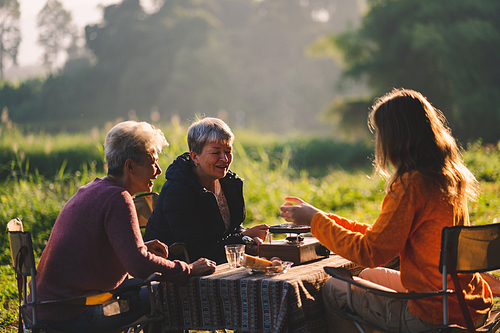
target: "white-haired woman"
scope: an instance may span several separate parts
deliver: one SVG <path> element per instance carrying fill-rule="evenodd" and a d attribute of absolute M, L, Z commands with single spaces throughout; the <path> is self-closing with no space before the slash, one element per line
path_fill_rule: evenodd
<path fill-rule="evenodd" d="M 168 252 L 167 247 L 159 241 L 143 242 L 132 197 L 135 193 L 152 191 L 154 179 L 162 172 L 158 164 L 158 153 L 168 144 L 162 132 L 145 122 L 125 121 L 114 126 L 107 134 L 104 145 L 108 173 L 106 177 L 98 178 L 79 189 L 60 212 L 38 266 L 37 283 L 38 297 L 40 301 L 63 299 L 94 294 L 100 291 L 114 289 L 124 282 L 127 274 L 143 279 L 155 272 L 162 272 L 162 280 L 181 284 L 191 275 L 209 274 L 215 270 L 215 263 L 206 259 L 202 259 L 191 265 L 178 261 L 170 261 L 166 259 Z M 124 314 L 112 316 L 105 316 L 93 307 L 38 307 L 39 318 L 47 323 L 50 328 L 67 332 L 95 332 L 108 331 L 122 326 L 134 321 L 150 311 L 146 289 L 141 294 L 141 299 Z"/>
<path fill-rule="evenodd" d="M 222 264 L 227 261 L 224 250 L 225 244 L 245 243 L 245 238 L 257 244 L 246 247 L 253 254 L 257 254 L 257 246 L 266 238 L 268 227 L 265 223 L 245 230 L 241 227 L 246 215 L 243 194 L 243 180 L 229 169 L 233 158 L 232 147 L 234 136 L 227 124 L 218 118 L 207 117 L 195 122 L 189 127 L 187 138 L 190 151 L 178 156 L 168 168 L 166 174 L 167 181 L 163 187 L 154 210 L 148 222 L 144 238 L 148 240 L 157 239 L 169 245 L 175 242 L 186 242 L 190 260 L 205 257 Z"/>

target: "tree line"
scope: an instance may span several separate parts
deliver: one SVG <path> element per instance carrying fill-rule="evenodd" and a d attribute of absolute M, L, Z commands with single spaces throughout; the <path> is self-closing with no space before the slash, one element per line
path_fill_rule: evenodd
<path fill-rule="evenodd" d="M 320 0 L 303 1 L 205 0 L 172 0 L 161 3 L 156 11 L 146 13 L 138 0 L 125 0 L 103 8 L 102 22 L 85 27 L 86 52 L 70 57 L 62 69 L 43 79 L 27 80 L 17 85 L 5 83 L 0 95 L 13 121 L 19 123 L 70 121 L 81 123 L 92 121 L 100 125 L 105 121 L 133 117 L 144 120 L 169 121 L 172 116 L 178 115 L 182 121 L 192 120 L 198 113 L 222 117 L 232 125 L 282 132 L 319 125 L 317 115 L 332 99 L 332 77 L 339 74 L 339 68 L 328 59 L 310 58 L 304 53 L 308 45 L 327 32 L 344 30 L 347 22 L 359 19 L 359 10 L 356 3 L 346 0 L 341 0 L 333 7 Z"/>
<path fill-rule="evenodd" d="M 59 59 L 61 54 L 65 51 L 71 55 L 78 46 L 78 42 L 79 36 L 75 26 L 72 22 L 72 18 L 71 13 L 65 10 L 61 2 L 57 0 L 47 0 L 44 6 L 37 15 L 37 26 L 39 31 L 38 38 L 38 42 L 43 49 L 43 64 L 48 71 L 55 70 L 59 65 Z M 21 17 L 20 5 L 18 0 L 0 0 L 0 79 L 4 81 L 4 70 L 7 65 L 17 66 L 17 60 L 21 38 L 20 15 Z"/>
<path fill-rule="evenodd" d="M 341 117 L 347 125 L 361 125 L 355 120 L 366 116 L 366 110 L 376 96 L 381 96 L 393 87 L 404 87 L 420 91 L 439 109 L 445 114 L 454 133 L 463 143 L 480 138 L 486 143 L 496 144 L 500 139 L 500 64 L 500 2 L 493 0 L 470 1 L 465 0 L 368 0 L 370 9 L 363 18 L 361 27 L 326 37 L 314 46 L 316 52 L 339 55 L 344 65 L 342 80 L 362 81 L 368 85 L 370 94 L 337 100 L 329 109 L 330 116 Z"/>
<path fill-rule="evenodd" d="M 360 7 L 360 2 L 347 0 L 258 1 L 250 0 L 180 0 L 158 1 L 156 11 L 146 13 L 138 0 L 124 0 L 104 8 L 102 22 L 85 27 L 85 52 L 68 42 L 72 51 L 64 67 L 45 78 L 32 79 L 16 84 L 4 82 L 0 90 L 0 107 L 7 107 L 14 122 L 77 121 L 93 120 L 97 123 L 119 117 L 161 121 L 178 114 L 182 120 L 193 119 L 195 114 L 219 115 L 231 124 L 284 133 L 300 129 L 309 130 L 328 119 L 334 127 L 333 133 L 352 140 L 369 139 L 366 118 L 372 100 L 398 86 L 420 91 L 445 114 L 455 135 L 464 143 L 481 138 L 484 142 L 495 143 L 500 140 L 500 133 L 495 129 L 500 120 L 500 64 L 497 51 L 500 47 L 500 3 L 495 0 L 366 0 L 367 7 Z"/>

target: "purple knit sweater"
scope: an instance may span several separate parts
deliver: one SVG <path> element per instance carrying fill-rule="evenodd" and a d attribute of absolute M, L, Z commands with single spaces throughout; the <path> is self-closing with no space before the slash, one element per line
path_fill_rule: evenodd
<path fill-rule="evenodd" d="M 179 261 L 170 261 L 148 252 L 142 238 L 132 197 L 126 190 L 105 179 L 96 178 L 94 181 L 80 188 L 76 194 L 70 199 L 61 211 L 55 223 L 48 242 L 39 262 L 37 272 L 37 292 L 39 301 L 76 297 L 114 289 L 122 283 L 128 273 L 137 278 L 143 279 L 155 272 L 161 272 L 163 281 L 182 283 L 188 278 L 190 268 L 186 263 Z M 39 319 L 66 320 L 73 318 L 84 312 L 86 308 L 80 308 L 44 306 L 38 308 Z"/>

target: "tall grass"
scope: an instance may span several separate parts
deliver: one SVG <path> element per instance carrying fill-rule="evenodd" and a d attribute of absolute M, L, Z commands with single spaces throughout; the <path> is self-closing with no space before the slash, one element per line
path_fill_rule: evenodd
<path fill-rule="evenodd" d="M 6 173 L 6 177 L 0 179 L 0 287 L 0 301 L 4 306 L 0 308 L 0 327 L 11 327 L 0 331 L 14 332 L 16 290 L 13 272 L 9 266 L 10 256 L 5 224 L 12 218 L 19 217 L 23 220 L 26 229 L 32 233 L 35 253 L 39 257 L 47 241 L 54 222 L 63 206 L 79 187 L 106 173 L 102 159 L 102 143 L 109 126 L 100 130 L 94 129 L 90 133 L 49 135 L 45 133 L 30 134 L 15 128 L 0 127 L 0 151 L 8 151 L 11 157 L 0 165 Z M 353 156 L 365 156 L 366 164 L 354 169 L 344 170 L 352 161 L 344 156 L 338 156 L 338 163 L 322 163 L 303 162 L 308 168 L 297 167 L 298 163 L 297 151 L 309 159 L 321 160 L 323 154 L 342 151 L 342 145 L 327 147 L 328 140 L 311 140 L 278 138 L 272 135 L 257 135 L 253 133 L 236 133 L 232 169 L 244 179 L 244 194 L 247 211 L 246 226 L 262 223 L 275 224 L 282 223 L 278 208 L 289 195 L 300 197 L 321 209 L 363 222 L 372 223 L 378 215 L 383 197 L 383 180 L 378 177 L 368 177 L 369 156 L 364 147 L 351 147 Z M 480 181 L 482 192 L 477 202 L 470 204 L 470 216 L 473 223 L 480 224 L 497 221 L 498 216 L 500 181 L 500 155 L 495 147 L 485 148 L 478 143 L 469 146 L 464 156 L 466 163 Z M 162 128 L 170 144 L 160 156 L 160 165 L 165 170 L 175 157 L 187 150 L 184 126 L 174 119 L 172 123 Z M 43 161 L 50 161 L 48 157 L 40 159 L 40 164 L 33 164 L 31 158 L 37 154 L 41 156 L 54 154 L 59 158 L 57 167 L 46 168 Z M 163 174 L 155 183 L 153 190 L 159 192 L 165 180 Z M 307 147 L 316 143 L 324 149 L 312 150 L 305 154 Z M 81 151 L 81 159 L 73 153 L 64 155 L 64 152 Z M 94 147 L 96 151 L 78 148 L 82 146 Z M 38 167 L 53 171 L 40 173 Z M 302 141 L 301 150 L 293 145 Z"/>

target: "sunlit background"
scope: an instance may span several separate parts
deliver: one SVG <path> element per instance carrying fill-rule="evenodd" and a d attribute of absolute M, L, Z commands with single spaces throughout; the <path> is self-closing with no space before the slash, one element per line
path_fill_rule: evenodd
<path fill-rule="evenodd" d="M 187 123 L 200 115 L 221 117 L 233 127 L 280 134 L 303 133 L 331 137 L 352 142 L 371 139 L 366 123 L 367 112 L 374 99 L 398 86 L 420 91 L 446 115 L 455 134 L 464 143 L 479 139 L 495 144 L 500 138 L 497 127 L 500 122 L 500 62 L 498 58 L 500 44 L 499 5 L 497 1 L 400 0 L 396 1 L 352 0 L 64 0 L 9 0 L 0 8 L 3 28 L 11 26 L 19 28 L 17 49 L 14 35 L 2 34 L 1 42 L 11 49 L 1 55 L 3 84 L 0 94 L 0 106 L 13 122 L 47 130 L 86 131 L 107 122 L 131 118 L 159 123 L 170 122 L 173 117 Z"/>
<path fill-rule="evenodd" d="M 198 115 L 219 116 L 235 126 L 281 133 L 317 130 L 330 135 L 331 124 L 325 124 L 321 115 L 338 93 L 334 87 L 340 71 L 338 65 L 330 58 L 308 54 L 308 49 L 317 39 L 326 34 L 345 30 L 348 24 L 357 26 L 363 9 L 362 2 L 350 1 L 259 1 L 251 0 L 229 1 L 160 1 L 156 0 L 86 1 L 65 0 L 61 1 L 18 0 L 20 7 L 20 19 L 21 41 L 17 58 L 18 66 L 12 66 L 6 58 L 4 79 L 12 82 L 50 75 L 50 97 L 42 97 L 44 106 L 38 103 L 20 111 L 17 105 L 7 105 L 10 117 L 19 123 L 40 121 L 46 126 L 78 130 L 116 118 L 135 118 L 151 121 L 170 121 L 171 117 L 178 115 L 182 121 L 190 121 Z M 74 29 L 72 33 L 79 38 L 74 43 L 80 48 L 68 56 L 67 48 L 72 41 L 69 33 L 60 36 L 57 57 L 53 56 L 45 65 L 43 56 L 49 52 L 38 40 L 42 29 L 39 22 L 42 8 L 61 4 L 59 9 L 72 15 L 68 24 Z M 105 10 L 109 12 L 109 18 L 104 17 Z M 356 86 L 351 91 L 360 91 Z"/>

